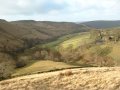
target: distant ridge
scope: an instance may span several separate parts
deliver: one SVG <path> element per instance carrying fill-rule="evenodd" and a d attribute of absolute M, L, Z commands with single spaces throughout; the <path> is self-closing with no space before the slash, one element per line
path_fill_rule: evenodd
<path fill-rule="evenodd" d="M 84 22 L 82 24 L 84 24 L 90 27 L 93 27 L 93 28 L 113 28 L 113 27 L 120 27 L 120 20 L 116 20 L 116 21 L 109 21 L 109 20 L 88 21 L 88 22 Z M 80 24 L 81 24 L 81 23 Z"/>

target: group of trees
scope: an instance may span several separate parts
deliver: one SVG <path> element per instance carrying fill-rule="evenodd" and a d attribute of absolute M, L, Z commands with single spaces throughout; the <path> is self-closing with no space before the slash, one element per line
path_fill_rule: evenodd
<path fill-rule="evenodd" d="M 111 57 L 107 56 L 111 51 L 111 47 L 104 47 L 106 48 L 97 47 L 94 52 L 92 52 L 86 53 L 86 50 L 87 52 L 89 48 L 93 46 L 91 45 L 87 44 L 89 45 L 84 45 L 79 47 L 75 49 L 73 49 L 68 47 L 67 49 L 63 50 L 59 50 L 47 48 L 38 48 L 34 50 L 30 53 L 25 53 L 27 54 L 22 55 L 19 57 L 17 67 L 22 67 L 26 65 L 27 65 L 28 61 L 31 60 L 51 60 L 56 61 L 63 62 L 71 64 L 75 64 L 84 66 L 88 65 L 86 66 L 114 66 L 115 63 L 113 61 Z M 78 62 L 80 63 L 77 63 Z"/>
<path fill-rule="evenodd" d="M 9 55 L 5 53 L 0 53 L 0 80 L 5 79 L 11 76 L 12 73 L 15 67 L 15 63 L 12 57 Z"/>
<path fill-rule="evenodd" d="M 115 42 L 120 41 L 120 33 L 119 29 L 115 29 L 111 30 L 110 29 L 106 30 L 102 30 L 101 29 L 97 30 L 91 30 L 90 34 L 91 32 L 91 38 L 95 40 L 97 42 L 103 42 L 114 41 Z"/>

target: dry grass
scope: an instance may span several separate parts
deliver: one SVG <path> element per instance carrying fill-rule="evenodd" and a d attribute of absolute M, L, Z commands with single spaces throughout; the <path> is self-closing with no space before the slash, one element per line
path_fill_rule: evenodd
<path fill-rule="evenodd" d="M 115 61 L 116 59 L 117 65 L 120 65 L 120 42 L 118 43 L 113 45 L 113 49 L 111 53 L 110 52 L 110 56 L 114 58 Z"/>
<path fill-rule="evenodd" d="M 114 59 L 117 65 L 120 66 L 120 42 L 115 43 L 113 42 L 109 43 L 107 43 L 103 45 L 100 46 L 103 47 L 108 46 L 112 47 L 112 50 L 110 54 L 108 55 L 110 56 Z"/>
<path fill-rule="evenodd" d="M 107 68 L 108 67 L 105 67 L 101 68 L 87 68 L 75 69 L 59 71 L 46 73 L 40 74 L 32 75 L 21 77 L 15 78 L 10 80 L 2 81 L 0 83 L 0 90 L 120 90 L 120 67 L 116 67 L 112 68 L 111 67 Z M 63 76 L 61 77 L 60 78 L 60 73 Z M 66 73 L 68 74 L 65 74 Z"/>
<path fill-rule="evenodd" d="M 67 70 L 69 71 L 61 72 L 60 71 L 59 76 L 68 76 L 73 75 L 73 72 L 71 70 Z"/>

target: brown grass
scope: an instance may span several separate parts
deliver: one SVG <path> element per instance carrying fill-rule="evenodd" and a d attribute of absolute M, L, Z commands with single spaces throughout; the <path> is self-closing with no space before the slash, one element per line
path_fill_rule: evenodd
<path fill-rule="evenodd" d="M 26 87 L 26 90 L 120 90 L 120 67 L 116 67 L 112 68 L 111 67 L 107 68 L 108 67 L 104 67 L 102 68 L 86 68 L 66 70 L 54 72 L 52 72 L 40 74 L 31 75 L 22 77 L 15 78 L 10 80 L 2 81 L 0 83 L 0 90 L 25 90 Z M 61 78 L 59 77 L 62 76 Z"/>

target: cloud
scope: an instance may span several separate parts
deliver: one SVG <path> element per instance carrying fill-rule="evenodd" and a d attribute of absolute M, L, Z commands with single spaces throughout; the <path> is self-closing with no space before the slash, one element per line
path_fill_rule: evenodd
<path fill-rule="evenodd" d="M 40 13 L 38 14 L 46 13 L 54 9 L 60 10 L 58 9 L 64 9 L 64 5 L 62 2 L 61 4 L 57 2 L 54 2 L 54 0 L 53 1 L 47 0 L 13 0 L 11 3 L 10 0 L 3 0 L 5 1 L 0 0 L 0 2 L 2 2 L 0 5 L 0 12 L 1 12 L 0 14 L 2 15 L 9 14 L 7 15 L 11 14 L 9 15 L 16 14 L 20 14 L 18 15 L 23 14 L 31 14 Z"/>
<path fill-rule="evenodd" d="M 116 19 L 120 19 L 119 15 L 120 13 L 120 0 L 10 0 L 0 0 L 0 17 L 4 19 L 11 20 L 29 19 L 42 20 L 59 21 L 82 21 L 97 20 L 101 20 L 99 19 L 105 20 L 103 19 L 107 20 L 112 19 L 110 20 Z"/>

